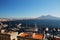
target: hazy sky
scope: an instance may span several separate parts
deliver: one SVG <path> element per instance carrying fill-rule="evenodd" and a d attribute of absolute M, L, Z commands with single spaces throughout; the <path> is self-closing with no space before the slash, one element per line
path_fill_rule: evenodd
<path fill-rule="evenodd" d="M 29 18 L 30 17 L 38 17 L 42 15 L 51 15 L 55 16 L 60 17 L 60 0 L 0 0 L 0 17 L 8 17 L 12 18 L 10 17 L 15 18 L 19 18 L 23 17 L 21 18 L 25 17 Z"/>

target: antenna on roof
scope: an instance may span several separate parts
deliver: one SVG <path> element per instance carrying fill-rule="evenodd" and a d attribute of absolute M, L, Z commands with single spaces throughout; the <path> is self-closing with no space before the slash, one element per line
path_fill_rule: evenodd
<path fill-rule="evenodd" d="M 35 31 L 38 31 L 37 24 L 35 22 Z"/>
<path fill-rule="evenodd" d="M 37 24 L 35 22 L 35 28 L 37 28 Z"/>

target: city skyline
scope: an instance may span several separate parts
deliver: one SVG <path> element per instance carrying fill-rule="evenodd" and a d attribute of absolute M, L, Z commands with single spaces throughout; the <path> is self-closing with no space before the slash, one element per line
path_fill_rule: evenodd
<path fill-rule="evenodd" d="M 0 17 L 3 18 L 26 18 L 24 17 L 29 18 L 31 17 L 32 18 L 38 17 L 42 15 L 52 15 L 58 17 L 60 17 L 60 0 L 0 0 Z"/>

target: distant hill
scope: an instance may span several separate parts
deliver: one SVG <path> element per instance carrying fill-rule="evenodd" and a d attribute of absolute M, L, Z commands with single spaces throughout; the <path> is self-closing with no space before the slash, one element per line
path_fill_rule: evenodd
<path fill-rule="evenodd" d="M 59 17 L 55 17 L 50 15 L 45 15 L 47 16 L 41 16 L 35 19 L 43 19 L 54 20 L 60 20 L 60 18 Z"/>
<path fill-rule="evenodd" d="M 4 24 L 8 24 L 8 28 L 10 27 L 17 27 L 15 26 L 21 23 L 22 25 L 20 26 L 25 27 L 35 27 L 35 22 L 37 25 L 37 27 L 51 27 L 49 28 L 53 27 L 60 28 L 60 18 L 58 17 L 56 17 L 49 15 L 45 16 L 41 16 L 37 18 L 29 19 L 8 19 L 4 18 L 7 20 L 12 20 L 7 22 L 1 22 Z M 42 20 L 41 21 L 41 19 L 42 19 Z M 11 25 L 12 25 L 13 26 L 11 26 Z"/>
<path fill-rule="evenodd" d="M 21 20 L 60 20 L 60 17 L 50 16 L 52 15 L 45 15 L 47 16 L 42 16 L 35 18 L 0 18 L 0 22 L 9 21 Z"/>

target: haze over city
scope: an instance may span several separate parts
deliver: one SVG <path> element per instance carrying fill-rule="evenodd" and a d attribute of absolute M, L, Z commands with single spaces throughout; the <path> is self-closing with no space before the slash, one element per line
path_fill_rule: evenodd
<path fill-rule="evenodd" d="M 52 15 L 58 17 L 60 17 L 60 0 L 0 0 L 0 18 L 23 18 L 27 17 L 25 18 L 35 17 L 33 18 L 38 17 L 42 15 Z"/>

